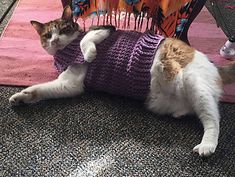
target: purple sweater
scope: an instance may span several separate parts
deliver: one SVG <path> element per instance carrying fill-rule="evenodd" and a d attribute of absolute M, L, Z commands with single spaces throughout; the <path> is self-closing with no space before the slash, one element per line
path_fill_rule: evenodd
<path fill-rule="evenodd" d="M 89 64 L 87 74 L 84 81 L 85 89 L 103 91 L 113 94 L 132 97 L 139 99 L 145 99 L 150 89 L 150 83 L 151 79 L 150 75 L 150 71 L 156 51 L 160 43 L 164 38 L 161 36 L 150 33 L 151 32 L 142 33 L 134 31 L 126 31 L 118 30 L 114 32 L 106 39 L 102 43 L 97 45 L 97 56 L 95 60 Z M 84 35 L 84 34 L 76 39 L 64 49 L 56 53 L 54 57 L 56 69 L 60 72 L 64 71 L 69 65 L 76 64 L 81 64 L 85 62 L 80 48 L 80 41 Z"/>

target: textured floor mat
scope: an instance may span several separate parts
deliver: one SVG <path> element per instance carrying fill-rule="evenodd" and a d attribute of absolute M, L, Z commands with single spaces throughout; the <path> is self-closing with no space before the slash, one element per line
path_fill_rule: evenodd
<path fill-rule="evenodd" d="M 20 88 L 14 88 L 0 87 L 0 110 L 1 114 L 0 119 L 0 176 L 75 176 L 82 177 L 99 176 L 103 177 L 118 176 L 195 176 L 208 176 L 219 177 L 223 176 L 230 177 L 234 176 L 235 140 L 234 118 L 235 116 L 235 105 L 229 104 L 221 104 L 220 111 L 222 116 L 221 121 L 221 132 L 218 147 L 215 154 L 208 158 L 203 159 L 196 154 L 192 152 L 192 148 L 200 142 L 204 130 L 196 117 L 186 117 L 183 119 L 177 120 L 167 116 L 161 116 L 153 114 L 145 110 L 142 103 L 127 99 L 99 94 L 87 94 L 77 98 L 45 101 L 32 105 L 26 105 L 14 108 L 10 107 L 7 99 L 15 92 L 20 90 Z"/>

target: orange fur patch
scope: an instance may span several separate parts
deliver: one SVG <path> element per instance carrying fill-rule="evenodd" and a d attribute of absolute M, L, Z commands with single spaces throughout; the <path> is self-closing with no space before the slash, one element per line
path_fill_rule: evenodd
<path fill-rule="evenodd" d="M 172 80 L 188 63 L 192 62 L 194 56 L 195 50 L 196 49 L 194 49 L 182 41 L 177 39 L 171 38 L 167 38 L 160 47 L 159 49 L 160 51 L 160 60 L 164 66 L 164 74 L 167 80 Z"/>

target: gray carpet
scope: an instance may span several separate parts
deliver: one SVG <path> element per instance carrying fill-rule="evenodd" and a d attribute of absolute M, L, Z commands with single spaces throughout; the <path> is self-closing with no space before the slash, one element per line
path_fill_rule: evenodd
<path fill-rule="evenodd" d="M 197 118 L 193 117 L 186 117 L 180 121 L 167 116 L 161 116 L 152 114 L 144 109 L 142 103 L 124 98 L 115 97 L 104 94 L 97 94 L 91 93 L 75 98 L 45 101 L 32 105 L 25 105 L 13 108 L 8 103 L 8 98 L 21 88 L 0 87 L 0 109 L 1 113 L 0 122 L 1 131 L 0 152 L 0 176 L 69 176 L 108 176 L 210 176 L 234 176 L 235 144 L 235 128 L 234 130 L 235 105 L 229 104 L 221 104 L 220 111 L 222 116 L 221 125 L 221 133 L 218 148 L 213 156 L 206 158 L 201 158 L 192 152 L 193 146 L 200 142 L 203 131 L 202 127 Z"/>
<path fill-rule="evenodd" d="M 46 101 L 31 105 L 23 105 L 19 107 L 11 107 L 8 102 L 8 98 L 16 92 L 23 88 L 7 87 L 1 86 L 0 91 L 0 177 L 13 176 L 68 176 L 89 177 L 98 176 L 102 177 L 121 176 L 137 176 L 141 177 L 146 176 L 192 176 L 203 177 L 207 176 L 212 177 L 231 177 L 235 176 L 235 120 L 235 104 L 220 104 L 221 122 L 221 132 L 218 147 L 215 154 L 208 158 L 202 158 L 192 152 L 192 148 L 200 142 L 204 130 L 196 117 L 186 117 L 183 119 L 177 120 L 167 116 L 161 116 L 153 114 L 144 109 L 142 103 L 131 99 L 116 97 L 104 94 L 93 93 L 85 94 L 80 97 Z"/>
<path fill-rule="evenodd" d="M 0 0 L 0 18 L 3 16 L 7 9 L 11 4 L 11 3 L 15 1 L 16 0 Z M 13 10 L 16 5 L 16 2 L 12 9 L 11 8 L 8 14 L 7 12 L 7 14 L 3 21 L 0 25 L 0 37 L 1 35 L 1 34 L 8 21 L 12 14 Z"/>

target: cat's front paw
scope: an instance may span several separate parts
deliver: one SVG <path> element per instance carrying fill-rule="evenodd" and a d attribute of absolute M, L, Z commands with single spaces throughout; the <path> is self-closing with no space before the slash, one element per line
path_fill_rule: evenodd
<path fill-rule="evenodd" d="M 36 92 L 35 92 L 21 91 L 23 92 L 19 92 L 10 97 L 9 102 L 12 106 L 16 106 L 20 104 L 21 103 L 33 103 L 37 101 L 38 101 L 38 96 Z"/>
<path fill-rule="evenodd" d="M 217 146 L 217 144 L 215 143 L 208 142 L 210 143 L 208 143 L 204 142 L 206 143 L 201 143 L 194 147 L 193 150 L 195 152 L 196 152 L 201 156 L 208 156 L 214 153 Z"/>
<path fill-rule="evenodd" d="M 95 46 L 91 45 L 92 46 L 87 47 L 85 51 L 83 52 L 84 54 L 84 60 L 88 62 L 92 62 L 96 57 L 97 55 L 97 51 Z"/>

